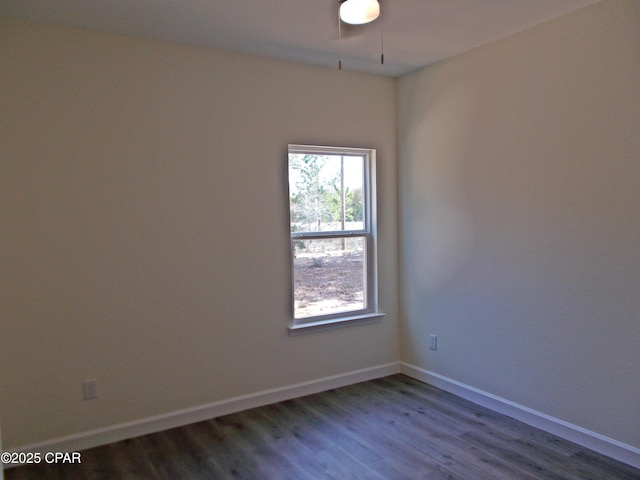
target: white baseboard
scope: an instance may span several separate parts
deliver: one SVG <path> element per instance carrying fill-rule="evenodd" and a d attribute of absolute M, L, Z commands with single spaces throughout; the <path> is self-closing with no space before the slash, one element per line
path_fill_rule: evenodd
<path fill-rule="evenodd" d="M 239 396 L 204 405 L 155 416 L 45 441 L 34 444 L 8 449 L 9 452 L 72 452 L 86 449 L 194 423 L 241 411 L 308 395 L 398 373 L 400 372 L 400 364 L 396 362 L 317 379 L 288 386 L 265 390 L 252 394 Z M 17 466 L 4 464 L 5 469 Z"/>
<path fill-rule="evenodd" d="M 401 373 L 449 392 L 492 410 L 498 412 L 640 469 L 640 449 L 631 446 L 518 404 L 438 374 L 407 363 L 397 362 L 331 376 L 223 400 L 200 406 L 151 417 L 15 448 L 7 449 L 11 452 L 41 452 L 56 451 L 73 452 L 185 425 L 241 411 L 378 378 L 394 374 Z M 5 464 L 4 468 L 15 466 Z"/>
<path fill-rule="evenodd" d="M 401 361 L 400 372 L 415 379 L 434 386 L 497 412 L 508 416 L 602 454 L 637 468 L 640 468 L 640 449 L 634 447 L 578 426 L 518 404 L 438 374 Z"/>

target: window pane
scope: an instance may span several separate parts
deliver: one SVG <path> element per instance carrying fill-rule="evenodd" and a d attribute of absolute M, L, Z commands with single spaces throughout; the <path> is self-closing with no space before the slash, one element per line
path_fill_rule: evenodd
<path fill-rule="evenodd" d="M 300 154 L 289 154 L 289 184 L 291 232 L 305 232 L 359 230 L 364 230 L 363 186 L 364 180 L 364 156 Z"/>
<path fill-rule="evenodd" d="M 310 239 L 293 241 L 294 259 L 294 318 L 302 318 L 365 309 L 365 237 L 356 238 Z"/>

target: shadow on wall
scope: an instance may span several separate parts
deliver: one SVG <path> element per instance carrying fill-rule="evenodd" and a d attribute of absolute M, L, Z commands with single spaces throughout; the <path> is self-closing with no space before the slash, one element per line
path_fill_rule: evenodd
<path fill-rule="evenodd" d="M 435 290 L 462 269 L 473 248 L 474 228 L 468 196 L 465 190 L 465 164 L 473 160 L 473 154 L 466 139 L 470 139 L 475 110 L 473 92 L 467 85 L 451 85 L 446 94 L 429 99 L 429 88 L 418 83 L 414 93 L 418 98 L 427 96 L 426 102 L 421 99 L 409 106 L 404 118 L 408 127 L 402 140 L 403 152 L 406 217 L 404 222 L 406 279 L 413 283 L 418 291 L 425 293 Z M 427 108 L 415 109 L 415 105 L 427 105 Z"/>

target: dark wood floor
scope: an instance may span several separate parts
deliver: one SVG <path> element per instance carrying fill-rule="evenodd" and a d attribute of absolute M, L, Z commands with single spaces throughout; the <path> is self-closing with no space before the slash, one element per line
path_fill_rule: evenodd
<path fill-rule="evenodd" d="M 81 465 L 18 467 L 5 472 L 6 480 L 91 479 L 267 479 L 288 480 L 353 479 L 375 480 L 406 479 L 436 480 L 527 479 L 553 480 L 568 479 L 620 480 L 640 479 L 640 471 L 402 375 L 401 374 L 222 417 L 191 425 L 83 451 Z"/>

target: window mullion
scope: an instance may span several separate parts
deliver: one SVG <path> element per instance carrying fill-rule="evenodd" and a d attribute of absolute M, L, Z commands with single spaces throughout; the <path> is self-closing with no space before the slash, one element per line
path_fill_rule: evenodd
<path fill-rule="evenodd" d="M 346 238 L 361 237 L 369 235 L 369 232 L 361 230 L 356 231 L 338 231 L 316 232 L 291 232 L 291 239 L 312 239 L 335 238 Z"/>

